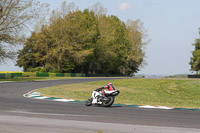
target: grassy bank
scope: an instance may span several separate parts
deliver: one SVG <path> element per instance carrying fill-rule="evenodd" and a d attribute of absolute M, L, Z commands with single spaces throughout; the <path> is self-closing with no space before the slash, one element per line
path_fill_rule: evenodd
<path fill-rule="evenodd" d="M 194 80 L 186 79 L 188 80 L 172 79 L 123 79 L 121 80 L 114 80 L 112 81 L 116 89 L 120 90 L 120 94 L 116 99 L 115 103 L 126 104 L 151 105 L 154 105 L 176 107 L 199 108 L 200 108 L 200 80 Z M 107 85 L 105 84 L 109 81 L 98 81 L 100 82 L 95 82 L 76 84 L 56 86 L 54 87 L 44 88 L 37 91 L 41 92 L 43 96 L 51 96 L 61 98 L 80 100 L 84 101 L 88 99 L 88 97 L 90 97 L 92 90 L 93 90 L 102 86 Z"/>

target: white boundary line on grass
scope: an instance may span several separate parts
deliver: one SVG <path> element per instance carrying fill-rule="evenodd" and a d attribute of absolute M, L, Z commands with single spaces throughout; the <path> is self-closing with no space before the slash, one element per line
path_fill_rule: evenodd
<path fill-rule="evenodd" d="M 15 82 L 17 81 L 0 81 L 0 83 L 8 83 Z"/>
<path fill-rule="evenodd" d="M 52 101 L 66 102 L 67 102 L 76 101 L 72 99 L 63 99 L 55 98 L 49 99 L 50 97 L 43 96 L 39 95 L 42 93 L 38 92 L 34 92 L 38 89 L 34 90 L 33 90 L 23 95 L 25 98 L 41 99 L 48 99 Z"/>
<path fill-rule="evenodd" d="M 155 106 L 145 105 L 143 106 L 139 106 L 139 108 L 146 108 L 159 109 L 168 109 L 166 110 L 174 109 L 174 108 L 163 106 Z"/>

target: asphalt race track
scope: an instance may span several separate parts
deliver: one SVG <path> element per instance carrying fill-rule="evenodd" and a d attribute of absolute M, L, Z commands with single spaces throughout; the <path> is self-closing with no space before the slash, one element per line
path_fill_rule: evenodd
<path fill-rule="evenodd" d="M 32 90 L 50 86 L 65 84 L 77 83 L 112 79 L 114 78 L 84 78 L 80 79 L 68 79 L 62 80 L 44 81 L 22 82 L 14 82 L 0 83 L 0 133 L 71 133 L 132 133 L 200 133 L 200 111 L 180 110 L 147 109 L 133 107 L 119 106 L 114 106 L 107 108 L 95 106 L 87 107 L 82 103 L 60 102 L 45 100 L 32 99 L 23 97 L 23 93 L 24 94 Z"/>

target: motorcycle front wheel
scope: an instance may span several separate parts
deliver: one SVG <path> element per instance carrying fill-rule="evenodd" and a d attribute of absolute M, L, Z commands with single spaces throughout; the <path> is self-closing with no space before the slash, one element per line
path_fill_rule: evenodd
<path fill-rule="evenodd" d="M 110 100 L 106 101 L 105 101 L 102 103 L 104 107 L 110 107 L 114 102 L 114 98 L 115 97 L 111 96 L 106 97 Z"/>
<path fill-rule="evenodd" d="M 86 106 L 91 106 L 92 104 L 93 97 L 92 99 L 92 97 L 88 99 L 85 103 Z"/>

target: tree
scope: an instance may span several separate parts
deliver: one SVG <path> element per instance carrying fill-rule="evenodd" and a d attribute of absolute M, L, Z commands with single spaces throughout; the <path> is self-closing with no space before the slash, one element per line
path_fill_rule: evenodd
<path fill-rule="evenodd" d="M 143 25 L 139 20 L 133 21 L 128 21 L 127 25 L 116 16 L 108 16 L 103 12 L 106 11 L 102 8 L 95 8 L 92 10 L 86 9 L 82 11 L 78 10 L 71 10 L 75 6 L 72 4 L 72 8 L 67 9 L 70 6 L 63 3 L 62 7 L 67 7 L 65 10 L 61 7 L 61 11 L 53 11 L 48 24 L 43 25 L 40 30 L 33 32 L 30 38 L 26 41 L 25 46 L 19 53 L 17 64 L 18 66 L 23 67 L 25 71 L 36 71 L 40 70 L 48 72 L 73 72 L 78 73 L 101 74 L 130 74 L 138 71 L 141 64 L 142 64 L 144 56 L 144 52 L 143 48 L 146 44 L 143 42 L 144 36 Z M 98 7 L 99 5 L 94 6 Z"/>
<path fill-rule="evenodd" d="M 13 59 L 14 58 L 16 54 L 15 51 L 10 51 L 8 47 L 9 47 L 12 45 L 16 45 L 21 43 L 24 42 L 24 36 L 25 38 L 24 32 L 29 26 L 28 26 L 33 19 L 36 18 L 38 19 L 39 15 L 41 15 L 41 9 L 45 9 L 44 5 L 40 5 L 39 2 L 35 2 L 34 0 L 1 0 L 0 3 L 0 64 L 5 58 L 9 58 Z"/>
<path fill-rule="evenodd" d="M 127 30 L 125 24 L 115 16 L 107 16 L 103 15 L 98 18 L 98 27 L 100 36 L 97 42 L 95 49 L 95 55 L 96 59 L 95 60 L 95 65 L 94 73 L 104 73 L 117 74 L 121 73 L 119 67 L 123 65 L 125 63 L 124 61 L 127 55 L 127 52 L 129 48 L 129 44 L 127 36 Z"/>
<path fill-rule="evenodd" d="M 128 32 L 128 36 L 130 43 L 130 48 L 128 56 L 126 60 L 126 63 L 123 69 L 123 66 L 122 69 L 123 73 L 129 73 L 137 72 L 142 64 L 145 64 L 144 60 L 145 54 L 144 47 L 146 46 L 147 42 L 144 41 L 147 35 L 146 34 L 146 30 L 144 28 L 143 23 L 139 20 L 134 21 L 132 20 L 128 20 L 126 24 L 126 25 Z M 150 41 L 149 39 L 148 41 Z M 134 70 L 136 71 L 133 71 Z"/>
<path fill-rule="evenodd" d="M 101 3 L 97 2 L 97 3 L 91 6 L 91 9 L 97 17 L 99 17 L 105 15 L 106 15 L 107 11 L 107 9 L 103 7 L 103 5 Z"/>
<path fill-rule="evenodd" d="M 200 38 L 198 38 L 194 41 L 196 42 L 192 44 L 195 46 L 194 52 L 193 50 L 191 60 L 189 64 L 191 65 L 191 70 L 196 71 L 198 73 L 200 70 Z M 200 27 L 199 29 L 199 36 L 200 34 Z"/>
<path fill-rule="evenodd" d="M 43 26 L 40 32 L 34 34 L 29 38 L 34 38 L 34 35 L 37 39 L 33 43 L 28 40 L 25 44 L 25 47 L 19 53 L 17 65 L 23 66 L 25 71 L 26 70 L 24 66 L 28 66 L 29 63 L 23 64 L 23 60 L 25 59 L 25 54 L 27 57 L 30 53 L 28 51 L 33 51 L 34 58 L 35 64 L 40 63 L 39 66 L 35 65 L 30 65 L 29 69 L 37 67 L 43 67 L 50 71 L 55 70 L 58 72 L 68 72 L 72 71 L 81 72 L 85 70 L 85 64 L 87 57 L 91 54 L 93 50 L 93 46 L 96 42 L 98 36 L 98 32 L 96 31 L 97 25 L 96 16 L 95 18 L 94 13 L 87 10 L 82 11 L 76 10 L 78 11 L 69 12 L 64 18 L 58 15 L 55 19 L 55 12 L 53 12 L 54 15 L 52 15 L 54 18 L 50 18 L 51 22 L 50 26 Z M 29 49 L 25 53 L 24 52 L 25 49 Z M 33 47 L 28 46 L 32 45 Z"/>
<path fill-rule="evenodd" d="M 40 66 L 40 65 L 36 63 L 34 54 L 35 52 L 34 47 L 33 49 L 34 45 L 35 41 L 36 43 L 36 33 L 33 32 L 31 37 L 26 41 L 25 46 L 22 50 L 21 49 L 18 56 L 22 57 L 21 58 L 21 60 L 18 60 L 18 63 L 21 68 L 23 65 L 24 71 L 26 71 L 31 67 L 35 67 Z"/>

